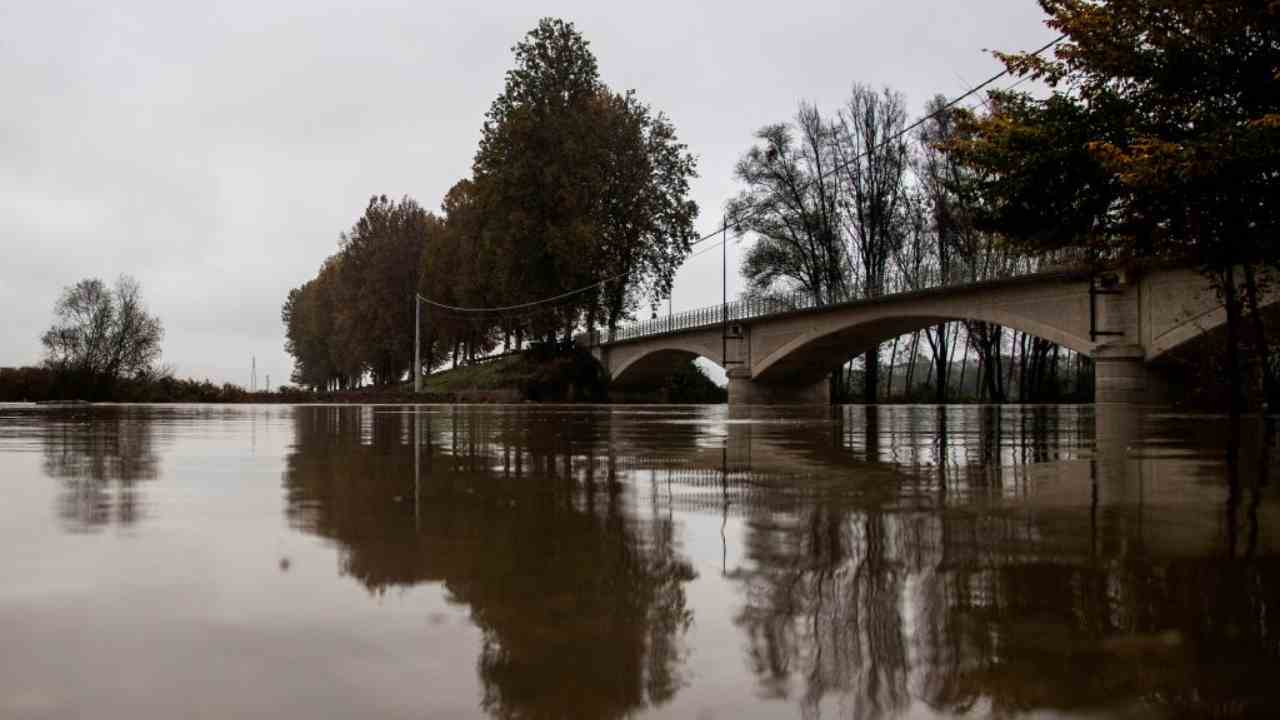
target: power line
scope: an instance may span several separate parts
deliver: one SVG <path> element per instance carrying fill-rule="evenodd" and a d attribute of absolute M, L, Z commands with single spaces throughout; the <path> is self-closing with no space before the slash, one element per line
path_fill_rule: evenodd
<path fill-rule="evenodd" d="M 921 117 L 877 146 L 869 148 L 796 187 L 802 191 L 815 182 L 826 179 L 835 173 L 846 170 L 851 164 L 901 139 L 927 122 L 949 111 L 1010 73 L 1007 67 L 932 112 Z M 586 286 L 550 297 L 513 305 L 497 307 L 472 307 L 456 306 L 438 302 L 417 294 L 418 298 L 423 302 L 434 307 L 460 313 L 476 314 L 509 312 L 557 302 L 604 286 L 627 276 L 630 272 L 622 272 Z M 721 226 L 690 243 L 690 248 L 717 237 L 732 229 L 736 231 L 742 222 L 750 220 L 758 211 L 752 211 L 743 216 L 736 217 L 732 223 L 725 221 Z M 1030 53 L 1028 57 L 1037 57 L 1066 39 L 1068 34 L 1064 33 Z M 704 249 L 687 257 L 686 261 L 717 247 L 726 240 L 723 236 L 719 241 Z M 1025 82 L 1025 78 L 1009 88 L 1010 90 Z"/>

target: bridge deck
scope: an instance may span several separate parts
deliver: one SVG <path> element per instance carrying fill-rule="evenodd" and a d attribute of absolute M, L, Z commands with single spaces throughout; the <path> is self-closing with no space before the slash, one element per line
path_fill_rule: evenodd
<path fill-rule="evenodd" d="M 1048 282 L 1073 282 L 1087 280 L 1091 274 L 1089 270 L 1071 269 L 1044 272 L 980 281 L 961 281 L 933 284 L 926 288 L 870 297 L 856 296 L 850 293 L 830 301 L 824 301 L 807 292 L 800 291 L 774 296 L 739 299 L 729 303 L 702 307 L 618 328 L 612 338 L 592 337 L 590 345 L 616 345 L 666 335 L 704 329 L 728 322 L 777 318 L 831 310 L 851 308 L 1007 287 Z"/>

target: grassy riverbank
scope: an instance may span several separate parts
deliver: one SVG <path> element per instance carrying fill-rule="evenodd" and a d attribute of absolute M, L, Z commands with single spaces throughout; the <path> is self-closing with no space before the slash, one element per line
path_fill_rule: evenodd
<path fill-rule="evenodd" d="M 606 373 L 588 352 L 577 348 L 548 350 L 535 348 L 523 353 L 435 372 L 424 378 L 422 392 L 414 394 L 412 381 L 389 386 L 320 392 L 290 387 L 252 393 L 237 385 L 168 377 L 146 380 L 120 380 L 107 391 L 86 394 L 44 367 L 0 368 L 0 402 L 94 401 L 144 403 L 402 403 L 425 402 L 593 402 L 624 401 L 723 403 L 727 395 L 692 363 L 679 371 L 663 386 L 610 392 Z"/>
<path fill-rule="evenodd" d="M 488 395 L 499 401 L 577 401 L 600 402 L 608 399 L 608 380 L 603 370 L 589 353 L 580 349 L 547 351 L 535 348 L 523 353 L 431 374 L 424 379 L 423 389 L 426 393 L 447 395 L 463 399 L 472 398 L 483 401 Z"/>

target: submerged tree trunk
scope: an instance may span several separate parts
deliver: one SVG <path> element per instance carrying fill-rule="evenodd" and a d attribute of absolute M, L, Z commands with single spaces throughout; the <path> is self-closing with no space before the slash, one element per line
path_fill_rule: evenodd
<path fill-rule="evenodd" d="M 1246 301 L 1253 328 L 1255 356 L 1259 364 L 1262 377 L 1264 400 L 1268 407 L 1280 406 L 1280 378 L 1277 378 L 1277 369 L 1272 357 L 1264 320 L 1260 313 L 1258 298 L 1258 285 L 1254 267 L 1247 263 L 1244 268 L 1245 274 Z"/>
<path fill-rule="evenodd" d="M 896 362 L 898 345 L 899 338 L 895 338 L 892 346 L 890 360 L 888 367 L 888 377 L 885 398 L 886 401 L 892 401 L 893 397 L 892 392 Z"/>
<path fill-rule="evenodd" d="M 1005 401 L 1002 349 L 1003 327 L 982 322 L 973 322 L 968 325 L 970 336 L 976 340 L 976 348 L 979 360 L 981 397 L 994 402 L 1001 402 Z"/>
<path fill-rule="evenodd" d="M 1238 418 L 1244 409 L 1243 384 L 1239 354 L 1239 340 L 1241 313 L 1240 301 L 1235 278 L 1235 267 L 1229 263 L 1222 277 L 1222 289 L 1227 318 L 1226 329 L 1227 342 L 1226 355 L 1226 368 L 1229 392 L 1229 410 L 1233 418 Z"/>
<path fill-rule="evenodd" d="M 1013 384 L 1014 372 L 1018 362 L 1018 358 L 1016 354 L 1018 347 L 1018 334 L 1015 330 L 1011 337 L 1010 354 L 1006 380 L 1004 386 L 1007 393 L 1006 398 L 1011 397 L 1014 388 Z M 997 353 L 1003 351 L 1001 347 L 997 345 Z M 1019 391 L 1019 400 L 1021 400 L 1021 391 Z"/>
<path fill-rule="evenodd" d="M 947 399 L 950 368 L 950 359 L 948 348 L 947 325 L 941 322 L 937 327 L 937 340 L 936 347 L 930 347 L 933 351 L 935 360 L 935 400 L 939 403 L 944 403 Z"/>
<path fill-rule="evenodd" d="M 878 398 L 879 370 L 879 344 L 875 347 L 864 355 L 864 386 L 863 401 L 867 403 L 875 403 Z"/>
<path fill-rule="evenodd" d="M 1052 358 L 1049 375 L 1051 394 L 1051 399 L 1057 401 L 1060 397 L 1059 373 L 1060 353 L 1060 346 L 1054 344 L 1052 352 Z"/>
<path fill-rule="evenodd" d="M 920 332 L 916 331 L 913 335 L 909 354 L 908 365 L 906 373 L 905 388 L 906 397 L 909 401 L 913 396 L 913 392 L 916 364 L 918 357 L 920 337 Z"/>

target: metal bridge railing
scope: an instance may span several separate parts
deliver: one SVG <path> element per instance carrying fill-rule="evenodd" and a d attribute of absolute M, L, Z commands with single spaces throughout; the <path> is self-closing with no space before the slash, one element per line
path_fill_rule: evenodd
<path fill-rule="evenodd" d="M 968 284 L 973 282 L 966 278 L 952 278 L 946 283 L 936 270 L 922 272 L 910 288 L 893 288 L 881 293 L 870 294 L 846 290 L 825 298 L 818 297 L 806 290 L 776 295 L 743 298 L 724 305 L 719 304 L 685 311 L 664 317 L 660 317 L 618 328 L 611 338 L 600 337 L 607 343 L 621 341 L 691 329 L 715 326 L 725 321 L 732 322 L 757 318 L 789 312 L 825 307 L 928 289 Z"/>

